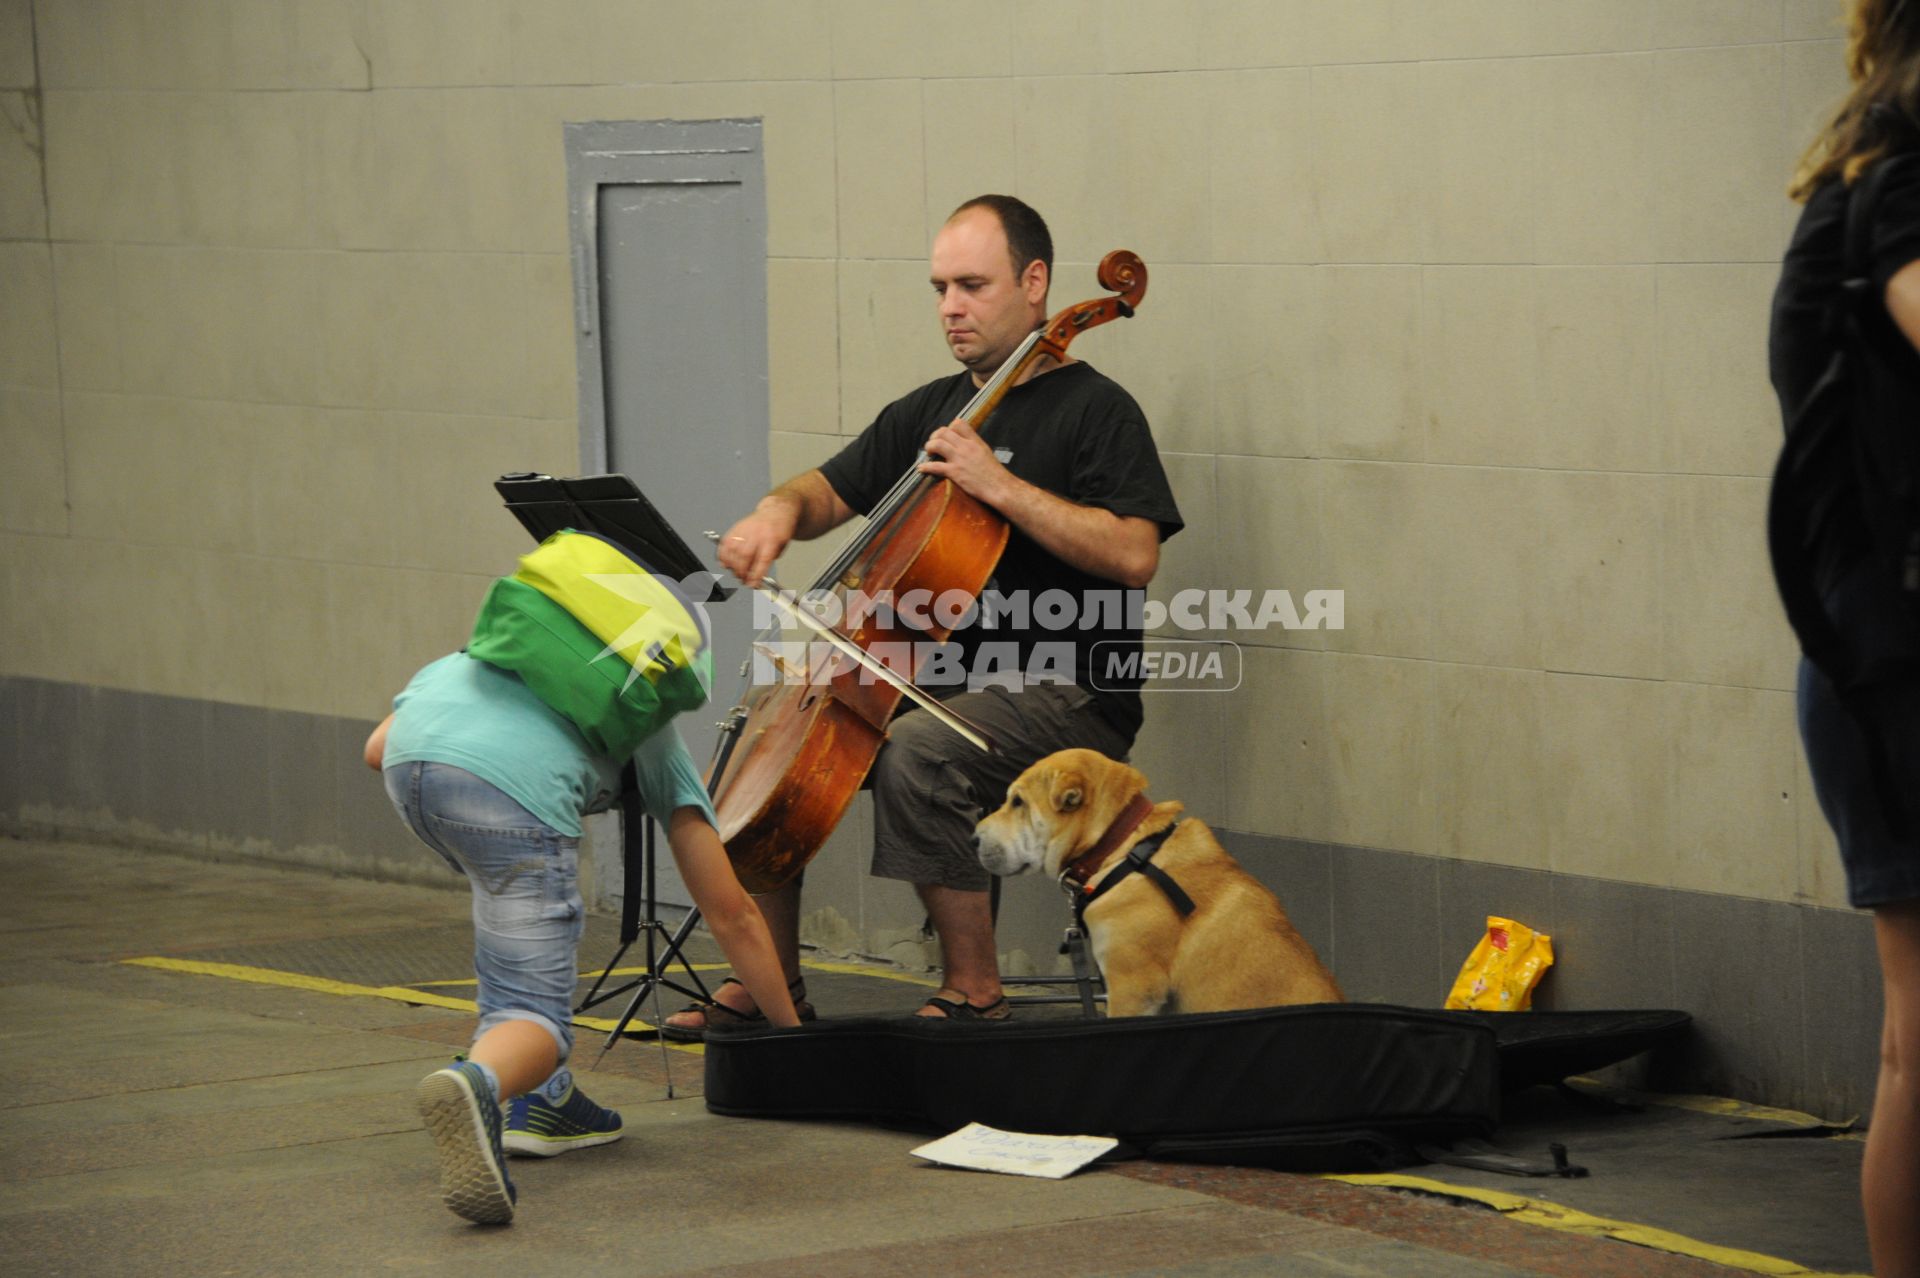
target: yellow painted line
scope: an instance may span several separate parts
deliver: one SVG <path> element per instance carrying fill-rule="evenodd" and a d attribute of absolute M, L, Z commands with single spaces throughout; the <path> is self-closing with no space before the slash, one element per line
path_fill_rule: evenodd
<path fill-rule="evenodd" d="M 858 975 L 911 984 L 922 987 L 938 989 L 940 984 L 936 979 L 893 969 L 885 969 L 859 963 L 804 959 L 800 962 L 803 968 L 829 973 Z"/>
<path fill-rule="evenodd" d="M 372 987 L 302 974 L 233 964 L 155 957 L 142 957 L 123 960 L 128 965 L 291 988 L 340 996 L 377 997 L 455 1010 L 478 1011 L 474 1001 L 423 992 L 400 986 Z"/>
<path fill-rule="evenodd" d="M 854 962 L 802 959 L 802 969 L 835 974 L 848 974 L 910 984 L 924 988 L 938 989 L 941 983 L 933 978 L 893 969 L 880 968 Z M 472 987 L 478 984 L 475 978 L 415 982 L 406 988 L 420 989 Z M 647 973 L 646 967 L 620 967 L 606 974 L 611 977 L 643 976 Z M 691 965 L 695 972 L 731 971 L 728 963 L 696 963 Z M 601 970 L 579 973 L 579 980 L 596 980 L 602 976 Z M 676 961 L 672 970 L 679 970 L 681 965 Z"/>
<path fill-rule="evenodd" d="M 412 982 L 409 988 L 470 987 L 477 985 L 477 978 L 464 978 L 456 980 L 440 980 Z M 603 973 L 609 977 L 638 976 L 648 973 L 648 969 L 644 967 L 620 967 Z M 694 963 L 689 966 L 695 971 L 730 970 L 730 965 L 723 963 Z M 601 979 L 603 972 L 597 969 L 577 974 L 577 980 L 584 981 Z M 669 970 L 684 970 L 677 959 Z"/>
<path fill-rule="evenodd" d="M 1686 1094 L 1647 1094 L 1635 1093 L 1637 1102 L 1715 1115 L 1785 1123 L 1796 1126 L 1829 1126 L 1826 1121 L 1808 1113 L 1748 1103 L 1728 1098 Z"/>
<path fill-rule="evenodd" d="M 1849 1128 L 1857 1121 L 1857 1116 L 1836 1120 L 1828 1120 L 1804 1112 L 1753 1104 L 1732 1099 L 1701 1095 L 1677 1094 L 1647 1094 L 1635 1093 L 1635 1102 L 1662 1106 L 1721 1116 L 1778 1122 L 1798 1127 L 1824 1127 Z"/>
<path fill-rule="evenodd" d="M 940 983 L 936 979 L 895 969 L 883 968 L 856 962 L 803 959 L 800 965 L 805 969 L 836 974 L 849 974 L 911 984 L 927 988 L 938 988 Z M 470 987 L 477 984 L 475 977 L 455 980 L 440 980 L 413 982 L 408 988 Z M 700 972 L 732 970 L 725 962 L 691 963 L 692 970 Z M 644 967 L 619 967 L 605 974 L 615 977 L 645 975 L 648 969 Z M 600 969 L 578 973 L 580 981 L 597 979 L 603 974 Z M 677 959 L 671 968 L 680 970 L 681 966 Z"/>
<path fill-rule="evenodd" d="M 423 981 L 411 985 L 369 986 L 270 968 L 154 956 L 121 960 L 125 964 L 349 997 L 373 997 L 415 1005 L 478 1013 L 475 1001 L 430 992 L 435 989 L 475 987 L 476 979 Z M 852 962 L 804 959 L 802 968 L 826 973 L 859 975 L 909 984 L 923 988 L 940 988 L 937 980 L 926 976 Z M 574 1016 L 572 1025 L 610 1034 L 618 1022 L 609 1018 Z M 637 1016 L 628 1025 L 629 1032 L 653 1032 L 653 1024 Z M 703 1044 L 666 1044 L 674 1050 L 704 1055 Z M 645 967 L 616 968 L 610 976 L 645 975 Z M 726 963 L 693 963 L 696 971 L 727 970 Z M 597 979 L 601 972 L 581 973 L 581 979 Z"/>
<path fill-rule="evenodd" d="M 372 997 L 411 1004 L 477 1013 L 475 1002 L 427 992 L 406 986 L 373 987 L 286 971 L 223 963 L 155 957 L 142 957 L 120 960 L 127 965 L 254 983 L 347 997 Z M 619 1023 L 615 1019 L 575 1016 L 571 1024 L 608 1034 Z M 666 1044 L 674 1050 L 703 1055 L 703 1044 Z M 630 1032 L 650 1032 L 653 1026 L 637 1017 L 627 1026 Z"/>
<path fill-rule="evenodd" d="M 1829 1120 L 1805 1112 L 1753 1104 L 1728 1098 L 1696 1094 L 1639 1092 L 1614 1089 L 1582 1077 L 1567 1080 L 1573 1084 L 1585 1084 L 1576 1089 L 1584 1093 L 1628 1101 L 1634 1104 L 1672 1108 L 1720 1116 L 1779 1122 L 1798 1127 L 1851 1127 L 1857 1120 L 1857 1116 L 1839 1120 Z"/>
<path fill-rule="evenodd" d="M 1358 1185 L 1401 1189 L 1476 1202 L 1501 1212 L 1509 1219 L 1587 1237 L 1603 1237 L 1760 1274 L 1814 1278 L 1871 1278 L 1866 1275 L 1842 1275 L 1809 1269 L 1791 1261 L 1754 1252 L 1712 1244 L 1655 1227 L 1591 1215 L 1559 1204 L 1483 1188 L 1458 1185 L 1429 1178 L 1392 1174 L 1327 1175 L 1325 1179 Z"/>

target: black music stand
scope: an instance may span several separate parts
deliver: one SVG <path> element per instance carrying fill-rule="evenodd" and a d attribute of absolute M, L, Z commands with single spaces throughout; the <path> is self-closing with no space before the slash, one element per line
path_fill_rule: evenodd
<path fill-rule="evenodd" d="M 619 545 L 646 568 L 676 580 L 697 603 L 723 601 L 733 593 L 695 555 L 628 477 L 618 474 L 567 479 L 521 472 L 502 476 L 495 484 L 508 509 L 538 542 L 565 529 L 596 533 Z M 657 987 L 667 988 L 704 1003 L 712 997 L 682 950 L 701 917 L 695 906 L 671 932 L 658 916 L 656 888 L 656 830 L 637 793 L 631 760 L 623 766 L 621 785 L 623 887 L 618 948 L 575 1011 L 576 1015 L 633 990 L 634 994 L 605 1044 L 610 1048 Z M 601 990 L 632 944 L 644 934 L 646 962 L 635 979 L 602 994 Z M 734 738 L 723 733 L 718 761 L 711 774 L 710 787 L 721 776 Z M 691 985 L 681 984 L 666 974 L 677 961 Z M 702 577 L 708 582 L 704 592 L 697 588 Z"/>

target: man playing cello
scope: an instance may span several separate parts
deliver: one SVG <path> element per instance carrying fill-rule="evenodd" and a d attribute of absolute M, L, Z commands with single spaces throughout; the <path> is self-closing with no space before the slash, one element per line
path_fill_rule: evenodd
<path fill-rule="evenodd" d="M 887 406 L 867 429 L 834 458 L 779 485 L 721 538 L 719 561 L 748 585 L 757 585 L 792 539 L 813 539 L 873 508 L 924 448 L 923 472 L 946 479 L 1008 520 L 1011 536 L 985 597 L 1016 603 L 955 632 L 963 682 L 929 690 L 993 738 L 995 751 L 982 753 L 921 709 L 895 718 L 868 777 L 875 804 L 874 875 L 913 883 L 941 944 L 945 983 L 920 1014 L 963 1019 L 1003 1020 L 1011 1013 L 1001 987 L 987 875 L 975 858 L 971 835 L 977 818 L 1032 761 L 1060 749 L 1079 746 L 1124 758 L 1143 720 L 1138 677 L 1125 655 L 1139 649 L 1139 597 L 1157 569 L 1160 543 L 1183 525 L 1143 413 L 1132 397 L 1085 362 L 1041 360 L 1016 383 L 979 433 L 957 417 L 968 400 L 1046 318 L 1053 244 L 1037 212 L 1013 197 L 986 194 L 960 206 L 935 237 L 930 277 L 949 350 L 967 371 L 929 383 Z M 800 882 L 758 898 L 798 1006 L 809 1015 L 799 971 Z M 708 1025 L 759 1018 L 745 986 L 728 980 L 709 1002 L 669 1016 L 664 1031 L 671 1038 L 695 1039 Z M 1032 609 L 1042 592 L 1063 592 L 1077 605 L 1064 620 L 1059 608 Z"/>

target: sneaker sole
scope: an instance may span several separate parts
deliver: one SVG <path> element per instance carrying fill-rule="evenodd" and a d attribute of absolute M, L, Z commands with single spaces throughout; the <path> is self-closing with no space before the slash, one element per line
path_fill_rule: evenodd
<path fill-rule="evenodd" d="M 507 1191 L 503 1174 L 492 1162 L 487 1134 L 477 1101 L 465 1078 L 449 1070 L 428 1075 L 417 1087 L 417 1109 L 436 1146 L 440 1165 L 442 1198 L 447 1208 L 466 1220 L 482 1224 L 507 1224 L 513 1219 L 514 1205 Z"/>
<path fill-rule="evenodd" d="M 554 1157 L 570 1151 L 610 1144 L 622 1138 L 624 1131 L 618 1131 L 561 1138 L 536 1136 L 525 1132 L 503 1132 L 502 1145 L 509 1154 L 526 1157 Z"/>

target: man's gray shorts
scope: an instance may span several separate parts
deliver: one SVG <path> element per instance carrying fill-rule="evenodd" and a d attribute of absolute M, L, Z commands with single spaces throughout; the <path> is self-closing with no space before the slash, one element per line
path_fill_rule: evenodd
<path fill-rule="evenodd" d="M 995 745 L 994 753 L 983 753 L 923 710 L 913 710 L 893 721 L 868 781 L 874 795 L 876 832 L 872 871 L 875 876 L 972 891 L 986 891 L 991 880 L 976 858 L 971 836 L 980 817 L 999 806 L 1010 783 L 1040 758 L 1066 748 L 1091 748 L 1121 760 L 1132 743 L 1096 709 L 1090 693 L 1074 685 L 1037 684 L 1014 690 L 990 688 L 945 699 L 946 706 L 983 728 Z"/>

